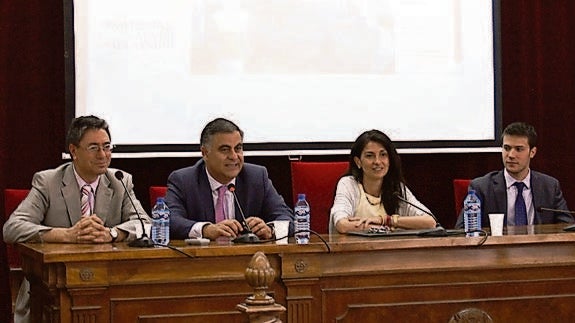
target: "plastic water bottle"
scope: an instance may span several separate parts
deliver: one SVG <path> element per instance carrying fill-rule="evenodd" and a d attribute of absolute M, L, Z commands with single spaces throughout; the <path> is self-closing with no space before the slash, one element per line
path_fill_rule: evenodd
<path fill-rule="evenodd" d="M 482 225 L 481 214 L 481 202 L 474 189 L 469 191 L 463 203 L 464 225 L 465 232 L 468 232 L 476 230 L 481 230 Z M 480 235 L 479 231 L 465 234 L 468 237 L 476 237 Z"/>
<path fill-rule="evenodd" d="M 156 244 L 167 245 L 170 240 L 170 233 L 169 229 L 170 225 L 169 223 L 170 211 L 165 202 L 163 197 L 158 197 L 155 205 L 152 210 L 152 221 L 151 238 Z"/>
<path fill-rule="evenodd" d="M 297 244 L 308 244 L 310 237 L 310 208 L 309 204 L 306 200 L 305 194 L 300 194 L 298 196 L 298 200 L 295 205 L 294 209 L 295 217 L 295 238 Z"/>

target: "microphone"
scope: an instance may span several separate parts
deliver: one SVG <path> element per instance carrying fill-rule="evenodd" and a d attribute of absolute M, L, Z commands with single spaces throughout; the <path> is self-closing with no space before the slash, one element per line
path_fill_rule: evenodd
<path fill-rule="evenodd" d="M 234 201 L 237 207 L 242 218 L 241 225 L 242 223 L 243 229 L 241 234 L 231 241 L 235 243 L 256 243 L 260 241 L 259 237 L 252 232 L 251 229 L 247 223 L 246 218 L 236 195 L 235 190 L 235 185 L 231 182 L 227 187 L 230 192 L 232 193 Z"/>
<path fill-rule="evenodd" d="M 425 213 L 429 215 L 434 219 L 436 223 L 436 227 L 432 229 L 421 230 L 418 234 L 420 236 L 439 237 L 443 237 L 448 236 L 447 232 L 442 226 L 437 218 L 432 213 L 409 201 L 401 196 L 399 192 L 394 192 L 393 195 L 405 203 L 412 206 Z"/>
<path fill-rule="evenodd" d="M 568 214 L 575 214 L 575 211 L 566 210 L 556 209 L 541 207 L 537 207 L 536 210 L 538 212 L 552 212 Z M 563 228 L 564 231 L 575 231 L 575 224 Z"/>
<path fill-rule="evenodd" d="M 538 207 L 536 208 L 537 212 L 553 212 L 562 213 L 571 214 L 575 214 L 575 211 L 571 211 L 567 210 L 555 209 L 542 207 Z"/>
<path fill-rule="evenodd" d="M 128 191 L 126 186 L 122 180 L 124 178 L 123 171 L 119 170 L 115 172 L 115 177 L 119 180 L 123 187 L 134 209 L 141 224 L 142 230 L 142 236 L 128 243 L 128 246 L 133 247 L 145 248 L 148 247 L 154 247 L 154 242 L 147 236 L 144 224 L 142 219 Z"/>

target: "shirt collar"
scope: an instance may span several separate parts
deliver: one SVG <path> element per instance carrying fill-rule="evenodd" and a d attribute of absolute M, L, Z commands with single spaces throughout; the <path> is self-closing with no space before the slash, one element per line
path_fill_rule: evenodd
<path fill-rule="evenodd" d="M 511 176 L 508 172 L 506 168 L 504 171 L 504 176 L 506 184 L 507 189 L 509 189 L 517 182 L 523 182 L 526 188 L 529 189 L 530 187 L 530 178 L 531 174 L 530 169 L 527 175 L 522 181 L 518 181 Z"/>
<path fill-rule="evenodd" d="M 231 183 L 235 185 L 236 179 L 237 178 L 231 179 L 233 180 L 228 183 L 224 184 L 220 183 L 211 176 L 206 167 L 205 170 L 209 181 L 210 187 L 212 191 L 216 191 L 219 187 L 223 185 L 227 185 Z"/>
<path fill-rule="evenodd" d="M 76 178 L 79 188 L 81 188 L 85 185 L 90 185 L 92 189 L 93 192 L 97 192 L 96 191 L 99 183 L 100 177 L 99 175 L 96 180 L 91 183 L 88 183 L 80 177 L 75 168 L 75 166 L 73 166 L 75 178 Z"/>

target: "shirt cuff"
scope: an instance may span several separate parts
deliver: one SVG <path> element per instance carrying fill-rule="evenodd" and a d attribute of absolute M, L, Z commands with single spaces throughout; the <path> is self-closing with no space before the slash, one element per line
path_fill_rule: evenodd
<path fill-rule="evenodd" d="M 192 238 L 203 238 L 202 234 L 202 230 L 205 225 L 210 224 L 210 222 L 196 222 L 192 227 L 189 233 L 189 237 Z"/>

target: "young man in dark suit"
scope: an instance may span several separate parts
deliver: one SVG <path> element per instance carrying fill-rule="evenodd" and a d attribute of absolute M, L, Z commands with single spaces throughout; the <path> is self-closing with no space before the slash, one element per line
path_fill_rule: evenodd
<path fill-rule="evenodd" d="M 530 161 L 537 153 L 537 135 L 533 126 L 522 122 L 515 122 L 505 128 L 502 135 L 502 158 L 504 169 L 499 171 L 495 171 L 474 179 L 470 184 L 469 189 L 475 190 L 481 201 L 482 221 L 482 227 L 489 227 L 488 213 L 505 213 L 504 225 L 522 225 L 560 223 L 573 223 L 573 218 L 570 213 L 540 210 L 541 207 L 568 211 L 568 207 L 561 190 L 559 181 L 553 177 L 530 169 Z M 456 224 L 456 228 L 464 228 L 462 210 Z M 523 199 L 518 201 L 518 196 Z M 516 205 L 521 205 L 517 210 Z"/>

